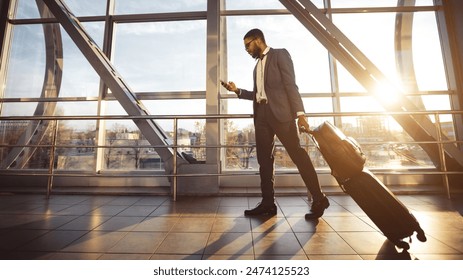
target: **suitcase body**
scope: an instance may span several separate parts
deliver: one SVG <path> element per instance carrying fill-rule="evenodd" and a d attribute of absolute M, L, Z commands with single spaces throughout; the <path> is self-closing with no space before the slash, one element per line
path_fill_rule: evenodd
<path fill-rule="evenodd" d="M 390 241 L 398 247 L 405 249 L 409 249 L 409 244 L 402 239 L 413 236 L 416 231 L 417 239 L 422 242 L 426 241 L 425 233 L 414 216 L 402 202 L 373 174 L 365 168 L 361 173 L 341 183 L 345 192 L 350 195 L 353 199 Z"/>
<path fill-rule="evenodd" d="M 336 127 L 328 122 L 325 122 L 311 132 L 312 138 L 329 166 L 332 174 L 336 179 L 342 188 L 344 192 L 351 196 L 354 200 L 382 232 L 386 237 L 398 247 L 405 249 L 409 249 L 409 244 L 402 239 L 410 237 L 416 232 L 418 241 L 426 242 L 426 237 L 416 218 L 410 212 L 384 184 L 373 174 L 368 169 L 364 168 L 366 158 L 357 142 L 351 138 L 347 137 Z"/>
<path fill-rule="evenodd" d="M 332 175 L 341 181 L 349 178 L 359 173 L 363 170 L 366 158 L 358 143 L 352 138 L 347 136 L 338 128 L 332 124 L 326 121 L 312 131 L 310 132 L 314 141 L 328 164 L 331 170 Z"/>

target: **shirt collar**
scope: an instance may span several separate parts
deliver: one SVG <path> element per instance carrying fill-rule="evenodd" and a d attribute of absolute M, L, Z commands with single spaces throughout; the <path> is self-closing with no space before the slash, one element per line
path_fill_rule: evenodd
<path fill-rule="evenodd" d="M 270 50 L 270 48 L 268 45 L 267 47 L 263 52 L 264 58 Z"/>

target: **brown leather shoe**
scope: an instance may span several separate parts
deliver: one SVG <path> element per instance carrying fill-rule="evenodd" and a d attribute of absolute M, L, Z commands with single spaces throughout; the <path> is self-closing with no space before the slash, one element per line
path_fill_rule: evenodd
<path fill-rule="evenodd" d="M 269 215 L 271 216 L 276 215 L 277 211 L 277 208 L 275 204 L 268 206 L 260 203 L 254 208 L 249 210 L 245 210 L 244 213 L 245 216 L 252 216 L 265 215 Z"/>
<path fill-rule="evenodd" d="M 317 219 L 321 217 L 324 214 L 324 210 L 328 208 L 330 205 L 328 198 L 325 196 L 322 200 L 316 201 L 313 202 L 311 208 L 310 212 L 305 215 L 305 219 Z"/>

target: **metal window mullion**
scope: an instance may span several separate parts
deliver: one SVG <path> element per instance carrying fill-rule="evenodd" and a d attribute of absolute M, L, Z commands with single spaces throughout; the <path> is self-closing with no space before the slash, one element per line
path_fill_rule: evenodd
<path fill-rule="evenodd" d="M 339 81 L 337 67 L 337 62 L 334 56 L 328 51 L 328 58 L 330 73 L 330 81 L 332 93 L 332 108 L 333 112 L 341 112 L 341 103 L 340 98 Z M 331 0 L 324 0 L 324 4 L 326 11 L 326 15 L 332 22 L 332 15 Z M 338 116 L 334 118 L 334 124 L 342 128 L 342 118 Z"/>
<path fill-rule="evenodd" d="M 8 18 L 13 14 L 10 10 L 15 10 L 14 8 L 16 5 L 17 0 L 5 0 L 1 3 L 0 12 L 1 12 L 0 17 L 0 81 L 2 85 L 6 84 L 6 77 L 7 73 L 10 49 L 11 46 L 13 25 L 8 22 Z M 0 98 L 4 97 L 5 86 L 1 86 L 0 89 Z M 0 103 L 0 116 L 2 113 L 3 104 Z"/>
<path fill-rule="evenodd" d="M 114 13 L 115 0 L 107 0 L 105 19 L 104 33 L 103 42 L 103 52 L 106 56 L 112 60 L 112 50 L 113 38 L 114 22 L 112 21 L 112 17 Z M 106 113 L 106 99 L 108 88 L 104 81 L 100 77 L 100 81 L 97 114 L 100 116 Z M 98 145 L 106 145 L 106 120 L 102 119 L 96 121 L 96 141 Z M 98 148 L 95 154 L 95 171 L 98 172 L 103 169 L 104 165 L 104 157 L 105 149 Z"/>
<path fill-rule="evenodd" d="M 218 96 L 219 88 L 219 61 L 220 39 L 220 5 L 219 1 L 213 0 L 208 0 L 207 9 L 207 44 L 206 48 L 207 52 L 206 57 L 206 67 L 205 71 L 207 72 L 206 79 L 206 114 L 208 115 L 219 114 L 219 100 Z M 221 142 L 219 140 L 220 122 L 216 119 L 206 119 L 206 141 L 207 145 L 216 145 Z M 218 149 L 206 149 L 206 164 L 216 164 L 220 161 Z"/>

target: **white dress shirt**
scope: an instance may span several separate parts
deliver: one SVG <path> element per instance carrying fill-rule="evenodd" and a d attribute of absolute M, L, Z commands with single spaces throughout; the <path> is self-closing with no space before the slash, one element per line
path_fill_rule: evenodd
<path fill-rule="evenodd" d="M 265 65 L 267 58 L 267 56 L 266 56 L 270 49 L 270 47 L 268 47 L 264 50 L 263 54 L 263 58 L 262 59 L 258 59 L 256 70 L 256 85 L 257 89 L 256 96 L 256 100 L 258 103 L 265 102 L 268 100 L 265 92 L 264 79 Z"/>

